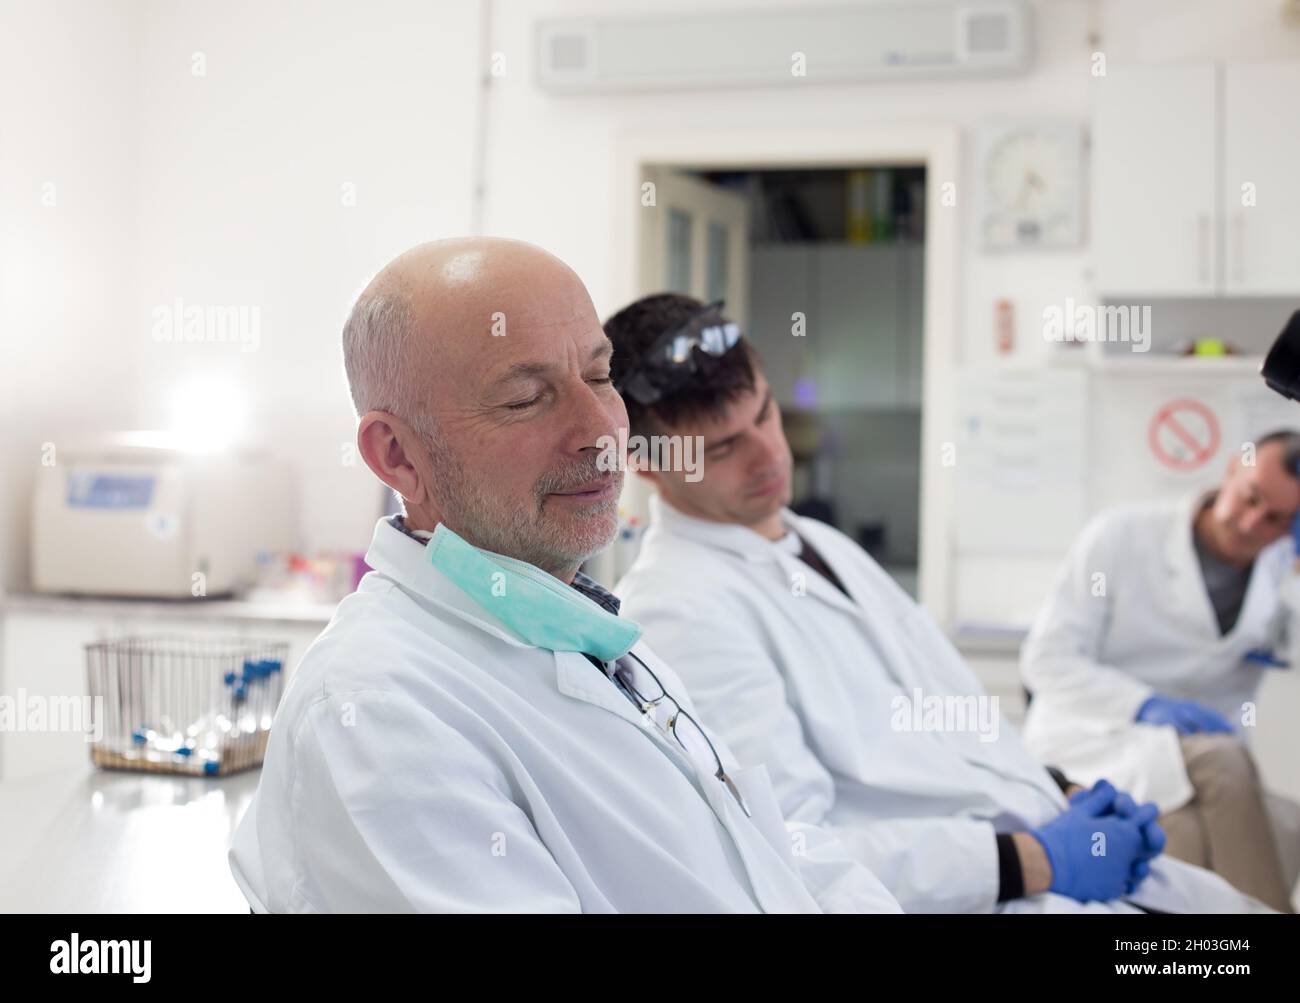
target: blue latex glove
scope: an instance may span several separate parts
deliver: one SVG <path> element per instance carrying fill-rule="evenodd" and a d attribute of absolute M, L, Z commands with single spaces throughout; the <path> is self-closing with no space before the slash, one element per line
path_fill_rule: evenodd
<path fill-rule="evenodd" d="M 1128 793 L 1117 790 L 1111 809 L 1113 813 L 1125 818 L 1134 819 L 1141 829 L 1144 846 L 1139 863 L 1135 867 L 1136 882 L 1127 890 L 1131 892 L 1142 879 L 1149 875 L 1150 869 L 1147 862 L 1160 854 L 1165 846 L 1167 837 L 1157 820 L 1159 813 L 1158 805 L 1150 802 L 1139 805 Z M 1068 799 L 1073 803 L 1076 799 L 1087 796 L 1090 792 L 1086 790 L 1078 790 Z"/>
<path fill-rule="evenodd" d="M 1149 872 L 1149 861 L 1163 845 L 1164 834 L 1155 823 L 1155 805 L 1136 806 L 1128 795 L 1121 795 L 1109 782 L 1101 780 L 1089 791 L 1076 793 L 1070 800 L 1070 807 L 1050 822 L 1030 832 L 1043 846 L 1052 869 L 1050 890 L 1082 902 L 1113 899 L 1132 892 Z M 1129 815 L 1116 812 L 1117 802 Z"/>
<path fill-rule="evenodd" d="M 1126 792 L 1117 790 L 1111 808 L 1113 813 L 1125 818 L 1134 820 L 1141 830 L 1143 838 L 1143 849 L 1139 863 L 1134 869 L 1138 879 L 1133 883 L 1133 887 L 1151 872 L 1147 862 L 1160 854 L 1165 846 L 1167 837 L 1157 820 L 1159 813 L 1158 806 L 1152 802 L 1139 804 Z M 1088 795 L 1089 791 L 1077 791 L 1070 800 Z"/>
<path fill-rule="evenodd" d="M 1159 807 L 1153 802 L 1138 805 L 1129 794 L 1121 791 L 1117 793 L 1112 809 L 1114 813 L 1134 821 L 1138 824 L 1142 834 L 1144 847 L 1139 861 L 1134 868 L 1134 881 L 1128 890 L 1130 894 L 1136 887 L 1150 872 L 1149 861 L 1160 854 L 1164 848 L 1167 837 L 1157 820 L 1159 813 Z"/>
<path fill-rule="evenodd" d="M 1138 722 L 1156 725 L 1168 725 L 1174 727 L 1181 736 L 1201 732 L 1213 732 L 1232 733 L 1233 729 L 1227 720 L 1217 713 L 1193 701 L 1181 700 L 1156 695 L 1149 698 L 1141 705 L 1135 718 Z"/>

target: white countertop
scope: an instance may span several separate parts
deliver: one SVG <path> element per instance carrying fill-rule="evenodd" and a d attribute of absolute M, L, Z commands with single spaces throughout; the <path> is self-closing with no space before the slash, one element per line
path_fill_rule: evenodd
<path fill-rule="evenodd" d="M 288 600 L 190 599 L 161 600 L 24 593 L 0 595 L 0 613 L 8 611 L 60 614 L 81 614 L 191 618 L 236 619 L 275 622 L 291 622 L 325 624 L 331 619 L 337 604 Z"/>
<path fill-rule="evenodd" d="M 248 907 L 229 870 L 226 855 L 230 839 L 256 788 L 260 770 L 251 770 L 220 779 L 96 770 L 88 762 L 84 768 L 0 783 L 0 912 L 173 913 L 248 913 Z"/>

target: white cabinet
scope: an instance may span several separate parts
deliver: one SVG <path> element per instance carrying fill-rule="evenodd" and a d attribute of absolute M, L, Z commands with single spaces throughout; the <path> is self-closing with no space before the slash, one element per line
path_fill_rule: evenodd
<path fill-rule="evenodd" d="M 1097 287 L 1105 295 L 1140 294 L 1150 296 L 1212 295 L 1216 288 L 1215 192 L 1215 104 L 1216 70 L 1213 64 L 1112 69 L 1092 84 L 1096 90 L 1093 127 L 1093 247 Z"/>
<path fill-rule="evenodd" d="M 811 381 L 819 408 L 889 410 L 921 407 L 922 319 L 924 248 L 916 244 L 880 244 L 812 243 L 756 246 L 752 251 L 751 338 L 763 358 L 764 368 L 778 401 L 786 406 L 795 400 L 795 384 L 801 380 Z M 790 332 L 795 312 L 806 317 L 806 335 L 797 338 Z"/>
<path fill-rule="evenodd" d="M 1095 82 L 1092 154 L 1093 255 L 1097 288 L 1102 297 L 1290 296 L 1300 292 L 1300 193 L 1291 178 L 1300 154 L 1300 63 L 1154 66 L 1113 69 Z"/>
<path fill-rule="evenodd" d="M 1224 131 L 1222 197 L 1222 217 L 1224 229 L 1224 290 L 1232 295 L 1294 295 L 1300 288 L 1300 186 L 1296 181 L 1300 158 L 1300 62 L 1227 65 L 1224 75 Z"/>
<path fill-rule="evenodd" d="M 898 245 L 835 245 L 818 245 L 815 250 L 816 317 L 810 318 L 809 349 L 816 353 L 820 403 L 826 407 L 857 407 L 892 408 L 902 405 L 900 370 L 902 343 L 900 323 L 901 305 L 901 255 Z"/>
<path fill-rule="evenodd" d="M 748 337 L 761 354 L 764 372 L 779 403 L 786 406 L 794 400 L 794 387 L 799 380 L 814 377 L 813 361 L 808 350 L 808 337 L 795 337 L 791 331 L 794 313 L 804 313 L 810 325 L 817 311 L 813 305 L 813 258 L 811 244 L 769 244 L 752 247 Z"/>

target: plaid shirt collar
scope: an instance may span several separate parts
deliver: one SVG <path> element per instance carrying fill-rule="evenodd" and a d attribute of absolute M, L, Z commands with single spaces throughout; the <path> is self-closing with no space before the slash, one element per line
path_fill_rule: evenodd
<path fill-rule="evenodd" d="M 619 615 L 621 603 L 620 599 L 581 571 L 578 571 L 571 583 L 571 587 L 613 615 Z M 424 545 L 432 535 L 430 531 L 412 530 L 406 525 L 402 515 L 398 514 L 390 518 L 390 523 L 402 533 Z"/>

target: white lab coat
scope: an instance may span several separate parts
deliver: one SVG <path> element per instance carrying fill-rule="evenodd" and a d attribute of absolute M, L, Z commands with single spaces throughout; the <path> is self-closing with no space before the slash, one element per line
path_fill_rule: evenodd
<path fill-rule="evenodd" d="M 814 546 L 854 597 L 849 599 L 786 548 L 742 527 L 687 517 L 655 497 L 651 500 L 651 523 L 636 561 L 617 587 L 626 614 L 644 626 L 647 638 L 686 681 L 698 706 L 744 764 L 765 762 L 786 817 L 832 827 L 843 843 L 878 875 L 907 911 L 988 912 L 997 907 L 998 873 L 995 834 L 1035 827 L 1059 815 L 1067 802 L 1050 775 L 1031 756 L 1010 724 L 998 717 L 996 741 L 982 741 L 974 731 L 900 730 L 897 699 L 944 695 L 988 699 L 982 685 L 927 614 L 853 541 L 823 523 L 784 512 L 785 521 Z M 1149 907 L 1174 911 L 1235 911 L 1257 907 L 1213 874 L 1166 860 L 1133 900 Z M 1129 911 L 1124 902 L 1081 904 L 1050 893 L 1006 904 L 1003 911 Z"/>
<path fill-rule="evenodd" d="M 1287 536 L 1257 555 L 1239 618 L 1230 632 L 1221 636 L 1193 545 L 1192 523 L 1203 494 L 1172 502 L 1124 506 L 1102 513 L 1089 523 L 1070 553 L 1021 651 L 1022 676 L 1033 696 L 1024 730 L 1032 752 L 1086 782 L 1104 775 L 1139 799 L 1155 801 L 1164 813 L 1177 809 L 1193 796 L 1175 728 L 1136 723 L 1138 707 L 1153 693 L 1198 701 L 1240 726 L 1245 702 L 1253 701 L 1265 668 L 1242 659 L 1252 649 L 1274 647 L 1287 611 L 1278 596 L 1291 567 L 1293 547 Z M 1248 739 L 1249 727 L 1238 731 Z"/>
<path fill-rule="evenodd" d="M 642 718 L 616 685 L 582 655 L 532 648 L 428 563 L 425 547 L 381 519 L 366 559 L 372 568 L 299 663 L 276 716 L 258 789 L 233 841 L 229 860 L 240 888 L 258 912 L 417 911 L 751 912 L 899 911 L 881 884 L 827 833 L 805 825 L 786 827 L 763 769 L 740 770 L 723 741 L 713 741 L 754 815 L 748 819 L 718 778 L 712 756 L 699 747 L 687 753 Z M 686 708 L 694 710 L 678 676 L 642 643 L 633 648 Z M 639 669 L 638 690 L 653 691 Z"/>

